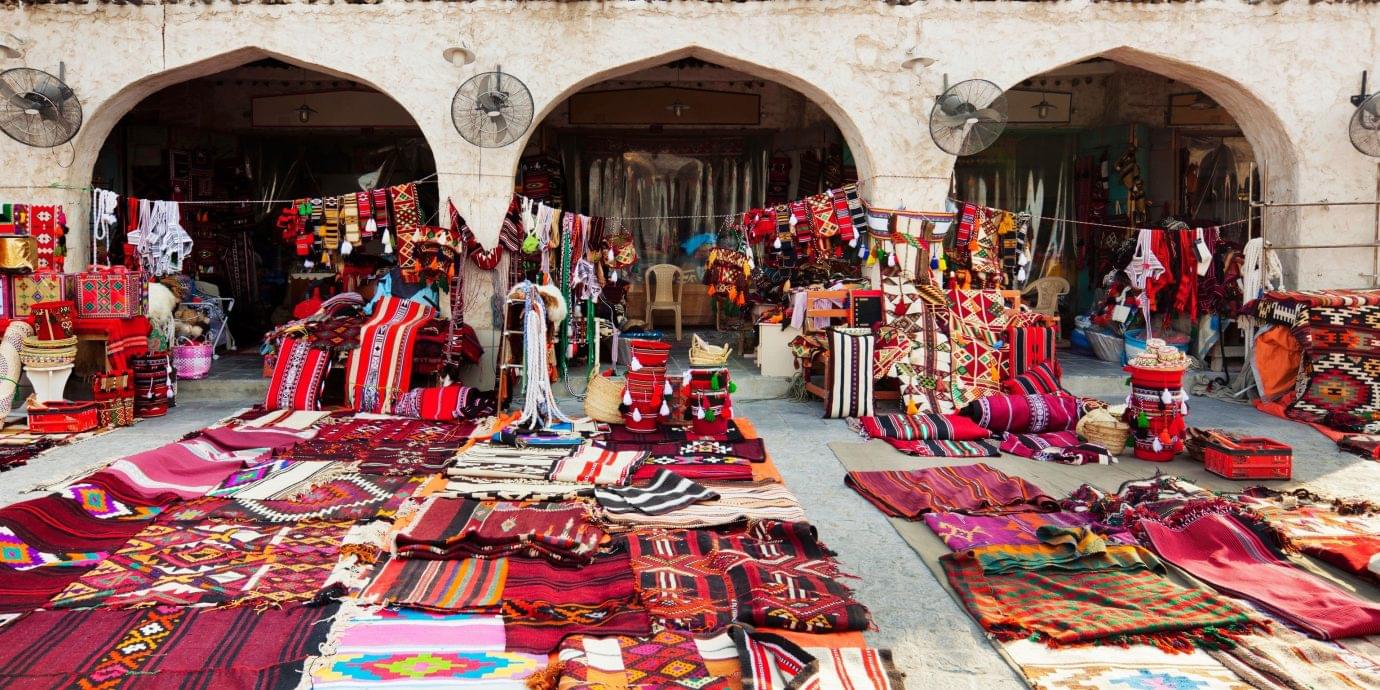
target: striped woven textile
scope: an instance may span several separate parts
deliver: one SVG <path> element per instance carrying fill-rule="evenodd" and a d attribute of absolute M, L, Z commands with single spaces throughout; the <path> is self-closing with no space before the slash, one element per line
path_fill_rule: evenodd
<path fill-rule="evenodd" d="M 795 497 L 784 485 L 774 481 L 743 482 L 705 481 L 701 485 L 718 494 L 718 498 L 697 503 L 660 515 L 648 515 L 641 513 L 611 513 L 607 517 L 611 522 L 646 528 L 657 527 L 690 529 L 731 524 L 744 521 L 771 520 L 786 522 L 806 522 L 805 514 Z"/>
<path fill-rule="evenodd" d="M 556 461 L 550 475 L 550 480 L 600 486 L 621 486 L 626 484 L 634 471 L 647 458 L 647 453 L 638 451 L 613 451 L 591 445 L 586 445 L 575 452 Z"/>
<path fill-rule="evenodd" d="M 661 515 L 700 501 L 718 499 L 718 494 L 691 480 L 664 469 L 658 469 L 655 476 L 649 484 L 640 487 L 634 486 L 618 488 L 596 489 L 595 496 L 600 505 L 607 511 L 615 513 L 640 513 L 650 515 Z"/>
<path fill-rule="evenodd" d="M 442 612 L 480 609 L 496 606 L 501 603 L 509 570 L 509 561 L 505 558 L 491 559 L 470 558 L 461 560 L 434 561 L 409 559 L 394 559 L 388 562 L 362 595 L 364 600 L 371 603 L 404 605 L 410 607 Z"/>
<path fill-rule="evenodd" d="M 830 330 L 830 362 L 832 383 L 825 406 L 825 418 L 836 418 L 870 416 L 873 411 L 873 364 L 875 345 L 875 337 L 869 328 L 840 328 L 836 327 Z"/>
<path fill-rule="evenodd" d="M 413 367 L 413 353 L 417 334 L 423 324 L 435 316 L 435 312 L 427 306 L 385 295 L 376 305 L 374 313 L 361 329 L 361 346 L 351 351 L 346 367 L 347 397 L 352 409 L 362 412 L 391 413 L 397 396 L 408 389 Z"/>
<path fill-rule="evenodd" d="M 884 414 L 859 418 L 861 429 L 868 437 L 888 439 L 919 440 L 971 441 L 990 437 L 990 432 L 965 416 L 925 413 L 916 415 L 894 414 Z"/>
<path fill-rule="evenodd" d="M 1000 451 L 994 443 L 981 440 L 964 441 L 932 440 L 910 440 L 886 438 L 881 439 L 901 453 L 918 457 L 979 458 L 1000 456 Z"/>

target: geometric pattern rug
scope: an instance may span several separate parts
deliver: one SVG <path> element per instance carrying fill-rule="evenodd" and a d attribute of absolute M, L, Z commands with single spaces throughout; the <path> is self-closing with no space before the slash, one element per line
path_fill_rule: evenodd
<path fill-rule="evenodd" d="M 187 606 L 199 604 L 270 606 L 312 599 L 321 590 L 339 559 L 341 541 L 350 523 L 306 523 L 282 526 L 245 525 L 216 522 L 194 524 L 158 522 L 146 528 L 115 554 L 60 592 L 49 605 L 58 608 L 82 608 L 95 606 L 131 608 L 162 604 Z"/>
<path fill-rule="evenodd" d="M 289 500 L 266 500 L 206 497 L 177 504 L 166 511 L 163 521 L 196 522 L 207 520 L 221 520 L 254 523 L 286 523 L 306 520 L 336 522 L 367 520 L 391 517 L 425 479 L 420 477 L 363 475 L 351 473 L 337 476 L 324 482 L 306 488 Z"/>

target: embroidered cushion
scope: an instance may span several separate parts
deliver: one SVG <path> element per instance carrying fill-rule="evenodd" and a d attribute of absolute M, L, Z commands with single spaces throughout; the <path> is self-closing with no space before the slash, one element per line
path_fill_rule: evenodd
<path fill-rule="evenodd" d="M 1009 394 L 1036 394 L 1069 395 L 1063 388 L 1061 382 L 1061 369 L 1057 361 L 1037 364 L 1026 372 L 1002 382 L 1002 390 Z"/>
<path fill-rule="evenodd" d="M 320 405 L 320 392 L 330 365 L 330 351 L 310 347 L 306 342 L 295 338 L 284 338 L 280 346 L 270 382 L 264 408 L 271 410 L 318 410 Z"/>

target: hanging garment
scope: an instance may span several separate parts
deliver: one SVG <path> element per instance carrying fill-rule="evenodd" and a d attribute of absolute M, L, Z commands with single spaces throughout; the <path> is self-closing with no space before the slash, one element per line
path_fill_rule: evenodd
<path fill-rule="evenodd" d="M 1135 252 L 1130 262 L 1125 269 L 1133 287 L 1139 290 L 1145 290 L 1149 281 L 1160 276 L 1165 272 L 1165 268 L 1156 255 L 1153 246 L 1155 232 L 1147 228 L 1141 228 L 1137 239 Z"/>

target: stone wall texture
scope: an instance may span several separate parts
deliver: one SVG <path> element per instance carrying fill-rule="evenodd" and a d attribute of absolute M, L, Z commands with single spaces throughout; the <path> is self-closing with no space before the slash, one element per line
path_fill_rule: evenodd
<path fill-rule="evenodd" d="M 415 118 L 435 155 L 442 197 L 452 197 L 484 243 L 494 243 L 523 141 L 502 149 L 473 148 L 455 132 L 448 117 L 452 93 L 465 78 L 498 65 L 524 80 L 534 92 L 538 122 L 577 89 L 678 58 L 693 56 L 793 88 L 818 104 L 839 126 L 857 157 L 865 196 L 882 206 L 939 207 L 946 192 L 954 159 L 934 146 L 927 132 L 927 116 L 943 81 L 982 77 L 1006 87 L 1053 68 L 1099 55 L 1148 70 L 1202 90 L 1234 114 L 1263 168 L 1264 198 L 1272 202 L 1371 201 L 1377 196 L 1377 163 L 1352 149 L 1346 131 L 1362 69 L 1380 65 L 1380 7 L 1370 3 L 1251 3 L 961 2 L 944 0 L 899 5 L 875 0 L 788 0 L 746 3 L 682 2 L 416 2 L 259 4 L 213 1 L 181 4 L 51 4 L 0 9 L 7 29 L 28 41 L 22 64 L 56 72 L 60 61 L 85 108 L 86 122 L 71 144 L 43 151 L 0 137 L 0 186 L 85 186 L 106 134 L 132 106 L 163 87 L 268 57 L 365 83 L 390 95 Z M 1273 207 L 1264 214 L 1267 236 L 1280 245 L 1365 243 L 1376 240 L 1376 208 L 1369 206 Z M 1282 250 L 1289 287 L 1368 287 L 1377 271 L 1377 251 L 1355 248 Z M 73 215 L 72 267 L 87 261 L 84 192 L 35 188 L 29 198 L 82 209 Z M 476 63 L 458 68 L 442 58 L 443 49 L 463 43 L 477 54 Z M 909 72 L 900 65 L 909 50 L 936 59 L 929 68 Z"/>

